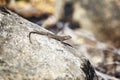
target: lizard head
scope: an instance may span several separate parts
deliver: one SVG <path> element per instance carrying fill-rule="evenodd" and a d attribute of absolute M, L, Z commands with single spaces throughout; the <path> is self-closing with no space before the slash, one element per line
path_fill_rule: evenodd
<path fill-rule="evenodd" d="M 72 37 L 68 35 L 69 36 L 64 36 L 64 40 L 67 40 L 72 38 Z"/>

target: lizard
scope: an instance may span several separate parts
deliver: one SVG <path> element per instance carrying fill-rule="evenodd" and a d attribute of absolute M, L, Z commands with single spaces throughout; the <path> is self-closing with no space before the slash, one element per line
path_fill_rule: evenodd
<path fill-rule="evenodd" d="M 10 14 L 11 14 L 9 10 L 5 7 L 4 6 L 0 6 L 0 13 L 5 14 L 3 15 Z"/>
<path fill-rule="evenodd" d="M 67 45 L 72 46 L 70 44 L 63 42 L 66 40 L 71 39 L 71 36 L 61 36 L 53 34 L 49 32 L 37 31 L 32 31 L 29 33 L 29 37 L 30 43 L 32 43 L 31 38 L 30 39 L 31 34 L 36 34 L 45 35 L 49 37 L 50 38 L 52 38 L 61 42 Z"/>

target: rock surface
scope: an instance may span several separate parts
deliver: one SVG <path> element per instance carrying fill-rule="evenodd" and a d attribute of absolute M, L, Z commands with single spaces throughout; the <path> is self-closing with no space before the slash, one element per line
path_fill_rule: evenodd
<path fill-rule="evenodd" d="M 30 43 L 29 38 L 29 36 L 28 36 L 31 31 L 36 31 L 34 30 L 48 32 L 50 32 L 46 30 L 37 25 L 30 22 L 22 18 L 15 14 L 10 11 L 7 12 L 9 13 L 4 12 L 3 13 L 1 9 L 0 18 L 0 80 L 97 80 L 97 77 L 93 68 L 87 59 L 73 47 L 63 44 L 60 42 L 51 38 L 49 38 L 46 36 L 45 35 L 31 34 L 31 39 L 32 43 Z"/>

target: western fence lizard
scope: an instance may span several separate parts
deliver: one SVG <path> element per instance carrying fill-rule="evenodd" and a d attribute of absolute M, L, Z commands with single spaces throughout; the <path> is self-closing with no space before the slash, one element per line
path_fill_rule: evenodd
<path fill-rule="evenodd" d="M 31 40 L 30 36 L 32 35 L 30 34 L 36 34 L 45 35 L 49 37 L 50 38 L 52 38 L 59 41 L 63 43 L 71 46 L 71 45 L 64 42 L 63 41 L 70 39 L 71 39 L 71 36 L 59 36 L 48 32 L 38 31 L 33 31 L 29 33 L 29 37 L 30 43 L 32 43 Z"/>

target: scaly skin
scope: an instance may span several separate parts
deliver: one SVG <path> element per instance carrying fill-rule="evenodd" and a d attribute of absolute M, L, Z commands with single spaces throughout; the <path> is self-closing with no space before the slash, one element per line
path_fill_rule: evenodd
<path fill-rule="evenodd" d="M 65 41 L 66 40 L 71 39 L 71 36 L 60 36 L 47 32 L 35 31 L 33 31 L 29 33 L 29 40 L 31 35 L 32 34 L 36 34 L 45 35 L 49 37 L 50 38 L 52 38 L 61 42 Z M 31 40 L 30 41 L 31 43 Z"/>

